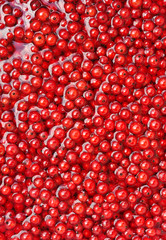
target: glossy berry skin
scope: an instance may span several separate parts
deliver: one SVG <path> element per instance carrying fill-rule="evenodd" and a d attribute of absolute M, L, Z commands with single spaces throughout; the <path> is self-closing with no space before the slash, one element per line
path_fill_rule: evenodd
<path fill-rule="evenodd" d="M 11 0 L 5 1 L 1 0 L 0 5 L 1 20 L 0 25 L 0 150 L 0 240 L 141 240 L 165 240 L 166 232 L 166 95 L 166 17 L 166 0 L 160 0 L 90 0 L 80 1 L 66 0 L 62 1 L 54 0 Z"/>

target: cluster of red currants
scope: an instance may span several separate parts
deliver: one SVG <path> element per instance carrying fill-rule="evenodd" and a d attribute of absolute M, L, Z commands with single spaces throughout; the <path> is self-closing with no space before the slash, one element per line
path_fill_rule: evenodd
<path fill-rule="evenodd" d="M 0 7 L 1 14 L 0 23 L 0 209 L 0 240 L 162 240 L 166 240 L 166 0 L 4 0 L 0 0 Z"/>

